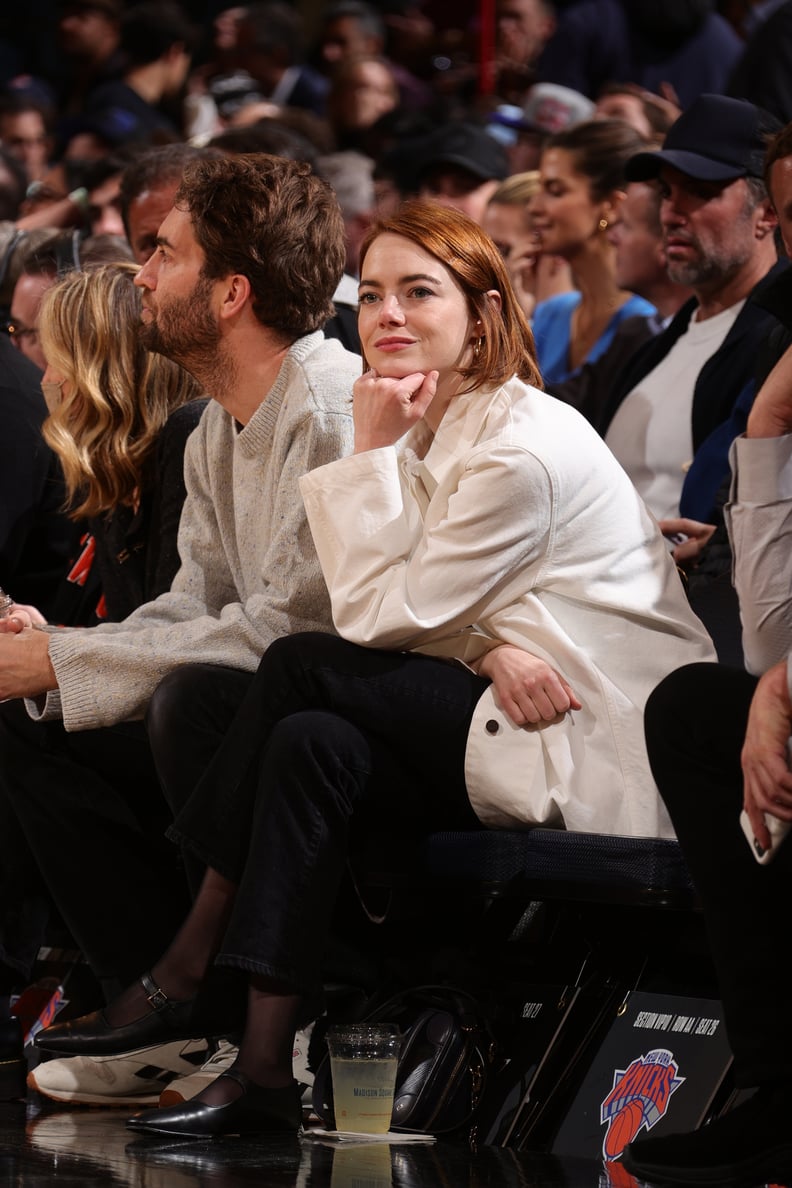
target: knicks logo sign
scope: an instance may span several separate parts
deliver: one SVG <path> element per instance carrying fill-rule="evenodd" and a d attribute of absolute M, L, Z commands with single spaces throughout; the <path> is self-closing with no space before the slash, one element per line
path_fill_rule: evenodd
<path fill-rule="evenodd" d="M 666 1049 L 655 1049 L 633 1061 L 627 1069 L 614 1071 L 613 1088 L 601 1104 L 600 1121 L 608 1126 L 603 1142 L 603 1155 L 608 1160 L 617 1159 L 642 1128 L 651 1129 L 665 1114 L 672 1095 L 686 1078 L 678 1076 L 678 1066 L 671 1052 Z"/>

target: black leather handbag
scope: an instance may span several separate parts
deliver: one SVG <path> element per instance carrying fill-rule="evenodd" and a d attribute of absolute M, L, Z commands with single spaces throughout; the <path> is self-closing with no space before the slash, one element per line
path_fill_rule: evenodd
<path fill-rule="evenodd" d="M 491 1041 L 474 999 L 464 991 L 448 986 L 419 986 L 396 995 L 372 1009 L 360 1022 L 395 1024 L 401 1032 L 403 1040 L 398 1062 L 391 1130 L 444 1134 L 459 1130 L 472 1122 L 485 1087 L 488 1066 L 491 1061 Z M 325 1053 L 316 1069 L 312 1101 L 314 1111 L 328 1129 L 335 1127 L 329 1057 Z"/>

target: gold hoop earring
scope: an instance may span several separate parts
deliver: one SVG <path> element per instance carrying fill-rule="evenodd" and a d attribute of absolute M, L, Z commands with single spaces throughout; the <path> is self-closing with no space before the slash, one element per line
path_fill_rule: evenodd
<path fill-rule="evenodd" d="M 607 218 L 604 217 L 599 220 L 599 230 L 603 232 L 608 228 L 609 224 Z"/>
<path fill-rule="evenodd" d="M 484 340 L 482 336 L 474 341 L 473 346 L 473 356 L 474 360 L 478 360 L 481 350 L 481 345 Z"/>

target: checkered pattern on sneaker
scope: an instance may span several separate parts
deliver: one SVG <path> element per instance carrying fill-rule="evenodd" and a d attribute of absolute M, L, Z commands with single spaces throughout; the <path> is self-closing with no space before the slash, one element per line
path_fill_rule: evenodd
<path fill-rule="evenodd" d="M 175 1078 L 183 1076 L 201 1065 L 209 1050 L 208 1041 L 202 1039 L 186 1041 L 180 1040 L 119 1055 L 98 1057 L 75 1056 L 53 1059 L 41 1063 L 29 1072 L 27 1082 L 29 1088 L 50 1099 L 76 1105 L 96 1105 L 105 1107 L 137 1105 L 157 1105 L 164 1085 Z"/>
<path fill-rule="evenodd" d="M 228 1041 L 220 1041 L 216 1051 L 210 1055 L 201 1068 L 185 1076 L 171 1081 L 163 1090 L 159 1099 L 159 1107 L 167 1107 L 180 1104 L 193 1098 L 222 1074 L 235 1062 L 238 1054 L 238 1047 Z M 298 1030 L 295 1037 L 293 1053 L 293 1070 L 295 1078 L 305 1091 L 313 1084 L 313 1074 L 308 1067 L 307 1062 L 310 1034 L 313 1027 L 313 1022 L 304 1029 Z"/>

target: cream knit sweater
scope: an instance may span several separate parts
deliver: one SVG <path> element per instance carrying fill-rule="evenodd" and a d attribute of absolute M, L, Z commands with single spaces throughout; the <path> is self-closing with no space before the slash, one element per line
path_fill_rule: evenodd
<path fill-rule="evenodd" d="M 157 684 L 177 666 L 198 661 L 253 671 L 271 640 L 292 632 L 311 630 L 333 631 L 328 594 L 320 570 L 298 486 L 300 475 L 352 451 L 351 387 L 361 371 L 361 359 L 318 332 L 298 340 L 288 352 L 275 383 L 242 431 L 221 406 L 212 400 L 189 441 L 185 457 L 186 497 L 178 538 L 181 566 L 170 590 L 121 621 L 86 629 L 53 629 L 49 652 L 60 688 L 48 697 L 42 713 L 28 702 L 31 714 L 51 719 L 61 714 L 67 731 L 95 728 L 142 716 Z"/>

